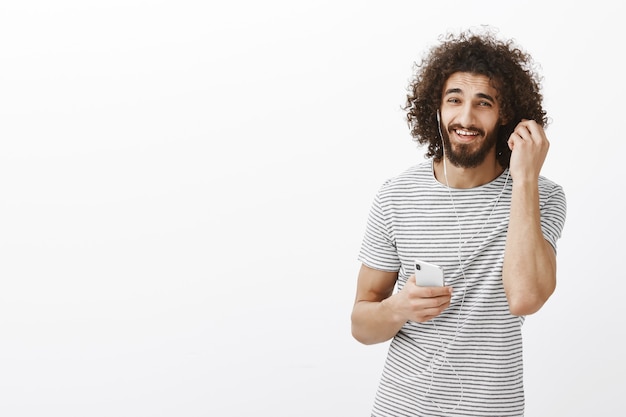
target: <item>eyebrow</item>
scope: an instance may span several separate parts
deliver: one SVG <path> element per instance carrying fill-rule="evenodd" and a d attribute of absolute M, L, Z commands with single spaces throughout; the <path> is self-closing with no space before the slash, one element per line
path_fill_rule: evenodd
<path fill-rule="evenodd" d="M 459 88 L 452 88 L 445 91 L 444 96 L 451 94 L 463 94 L 463 91 Z M 495 103 L 495 101 L 493 97 L 487 94 L 483 93 L 478 93 L 477 92 L 476 97 L 486 99 L 490 101 Z"/>

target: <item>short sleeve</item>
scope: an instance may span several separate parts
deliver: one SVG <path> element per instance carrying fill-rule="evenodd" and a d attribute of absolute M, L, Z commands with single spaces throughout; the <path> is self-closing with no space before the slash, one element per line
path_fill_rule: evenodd
<path fill-rule="evenodd" d="M 401 265 L 391 227 L 389 218 L 385 211 L 381 196 L 381 191 L 376 196 L 371 207 L 358 259 L 365 265 L 374 269 L 391 272 L 395 272 L 399 270 Z"/>
<path fill-rule="evenodd" d="M 565 194 L 563 189 L 560 185 L 555 184 L 547 190 L 542 198 L 540 209 L 541 221 L 541 226 L 544 237 L 553 247 L 556 252 L 557 247 L 557 242 L 561 236 L 564 227 L 566 216 L 566 209 L 567 207 Z"/>

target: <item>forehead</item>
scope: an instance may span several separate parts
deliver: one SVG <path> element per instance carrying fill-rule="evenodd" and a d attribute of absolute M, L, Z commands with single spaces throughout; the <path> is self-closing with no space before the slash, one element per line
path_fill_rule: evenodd
<path fill-rule="evenodd" d="M 456 72 L 449 76 L 444 85 L 443 92 L 444 96 L 450 92 L 469 96 L 482 95 L 487 95 L 495 99 L 497 95 L 497 89 L 493 86 L 488 76 L 466 72 Z"/>

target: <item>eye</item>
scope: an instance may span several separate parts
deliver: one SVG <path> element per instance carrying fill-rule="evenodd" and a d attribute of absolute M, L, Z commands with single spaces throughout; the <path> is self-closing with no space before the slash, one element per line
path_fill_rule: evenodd
<path fill-rule="evenodd" d="M 486 101 L 480 101 L 479 104 L 479 106 L 484 107 L 492 107 L 492 104 L 490 102 Z"/>

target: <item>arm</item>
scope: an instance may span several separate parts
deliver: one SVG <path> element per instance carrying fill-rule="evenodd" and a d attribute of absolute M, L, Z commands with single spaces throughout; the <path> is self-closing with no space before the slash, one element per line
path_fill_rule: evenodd
<path fill-rule="evenodd" d="M 400 292 L 392 294 L 398 277 L 398 272 L 389 272 L 377 270 L 362 265 L 358 276 L 357 291 L 351 317 L 352 325 L 352 334 L 355 339 L 364 344 L 372 344 L 384 342 L 392 338 L 408 320 L 423 322 L 427 321 L 438 315 L 450 305 L 452 287 L 418 287 L 415 283 L 415 277 L 411 276 Z"/>
<path fill-rule="evenodd" d="M 509 305 L 510 312 L 515 315 L 528 315 L 537 312 L 552 294 L 556 286 L 556 256 L 553 248 L 543 236 L 540 221 L 538 178 L 549 147 L 544 131 L 536 122 L 524 120 L 517 127 L 509 140 L 509 145 L 512 150 L 510 168 L 513 179 L 513 186 L 509 226 L 507 236 L 503 268 L 503 283 Z"/>

